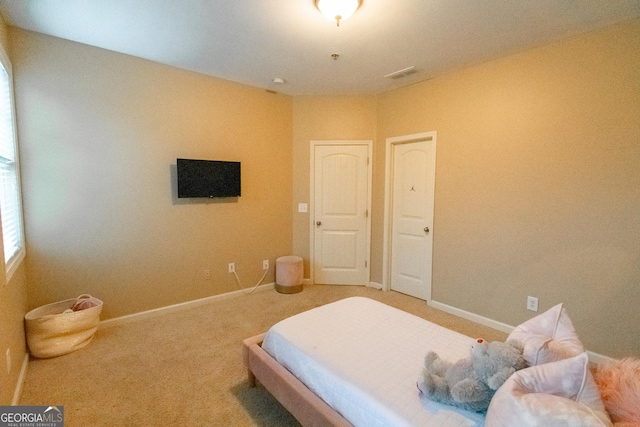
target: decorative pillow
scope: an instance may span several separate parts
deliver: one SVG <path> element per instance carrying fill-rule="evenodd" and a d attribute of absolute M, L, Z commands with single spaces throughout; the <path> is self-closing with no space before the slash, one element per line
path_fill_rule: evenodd
<path fill-rule="evenodd" d="M 519 340 L 524 346 L 523 355 L 529 366 L 534 366 L 564 359 L 575 356 L 585 351 L 583 346 L 566 311 L 561 303 L 541 314 L 523 323 L 514 329 L 507 339 Z"/>
<path fill-rule="evenodd" d="M 588 357 L 585 352 L 575 357 L 528 368 L 516 372 L 498 389 L 491 402 L 487 412 L 486 427 L 528 427 L 539 426 L 570 427 L 612 426 L 591 373 L 588 368 Z"/>
<path fill-rule="evenodd" d="M 593 371 L 594 379 L 599 389 L 606 410 L 614 423 L 619 424 L 640 426 L 640 359 L 628 358 L 618 360 L 614 360 L 610 362 L 606 362 L 596 367 Z"/>

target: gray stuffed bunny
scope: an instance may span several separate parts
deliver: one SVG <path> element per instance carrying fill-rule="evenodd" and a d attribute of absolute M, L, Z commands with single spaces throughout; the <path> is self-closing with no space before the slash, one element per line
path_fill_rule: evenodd
<path fill-rule="evenodd" d="M 497 341 L 489 343 L 482 339 L 478 339 L 472 346 L 469 357 L 453 363 L 443 360 L 434 352 L 429 352 L 425 358 L 425 366 L 422 377 L 418 382 L 418 387 L 421 393 L 431 400 L 478 412 L 486 411 L 495 392 L 515 371 L 525 368 L 527 364 L 523 356 L 523 346 L 519 341 L 511 340 L 504 342 Z"/>

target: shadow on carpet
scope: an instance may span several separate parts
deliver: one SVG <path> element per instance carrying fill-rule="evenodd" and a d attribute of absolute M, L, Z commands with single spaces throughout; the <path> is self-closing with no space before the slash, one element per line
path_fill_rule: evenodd
<path fill-rule="evenodd" d="M 256 387 L 249 387 L 248 382 L 242 382 L 232 387 L 231 391 L 250 417 L 255 421 L 255 425 L 267 427 L 297 427 L 301 425 L 265 388 L 258 384 Z"/>

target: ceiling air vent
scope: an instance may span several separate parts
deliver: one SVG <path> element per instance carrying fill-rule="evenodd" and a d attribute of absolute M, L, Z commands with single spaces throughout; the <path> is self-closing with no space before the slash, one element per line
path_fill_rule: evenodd
<path fill-rule="evenodd" d="M 411 66 L 401 70 L 393 72 L 384 76 L 385 78 L 398 79 L 403 78 L 412 74 L 416 74 L 417 70 L 415 66 Z"/>

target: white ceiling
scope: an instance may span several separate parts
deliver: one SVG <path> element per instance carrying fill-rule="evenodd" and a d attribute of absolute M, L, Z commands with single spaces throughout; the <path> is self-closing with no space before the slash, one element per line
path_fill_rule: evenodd
<path fill-rule="evenodd" d="M 234 81 L 291 95 L 366 94 L 378 93 L 464 67 L 640 16 L 640 0 L 365 0 L 355 14 L 338 27 L 319 13 L 313 0 L 0 0 L 0 12 L 9 25 L 87 44 Z M 383 76 L 414 65 L 418 72 L 405 78 L 394 80 Z M 284 78 L 285 84 L 272 83 L 275 77 Z M 334 52 L 340 55 L 338 60 L 331 59 Z"/>

